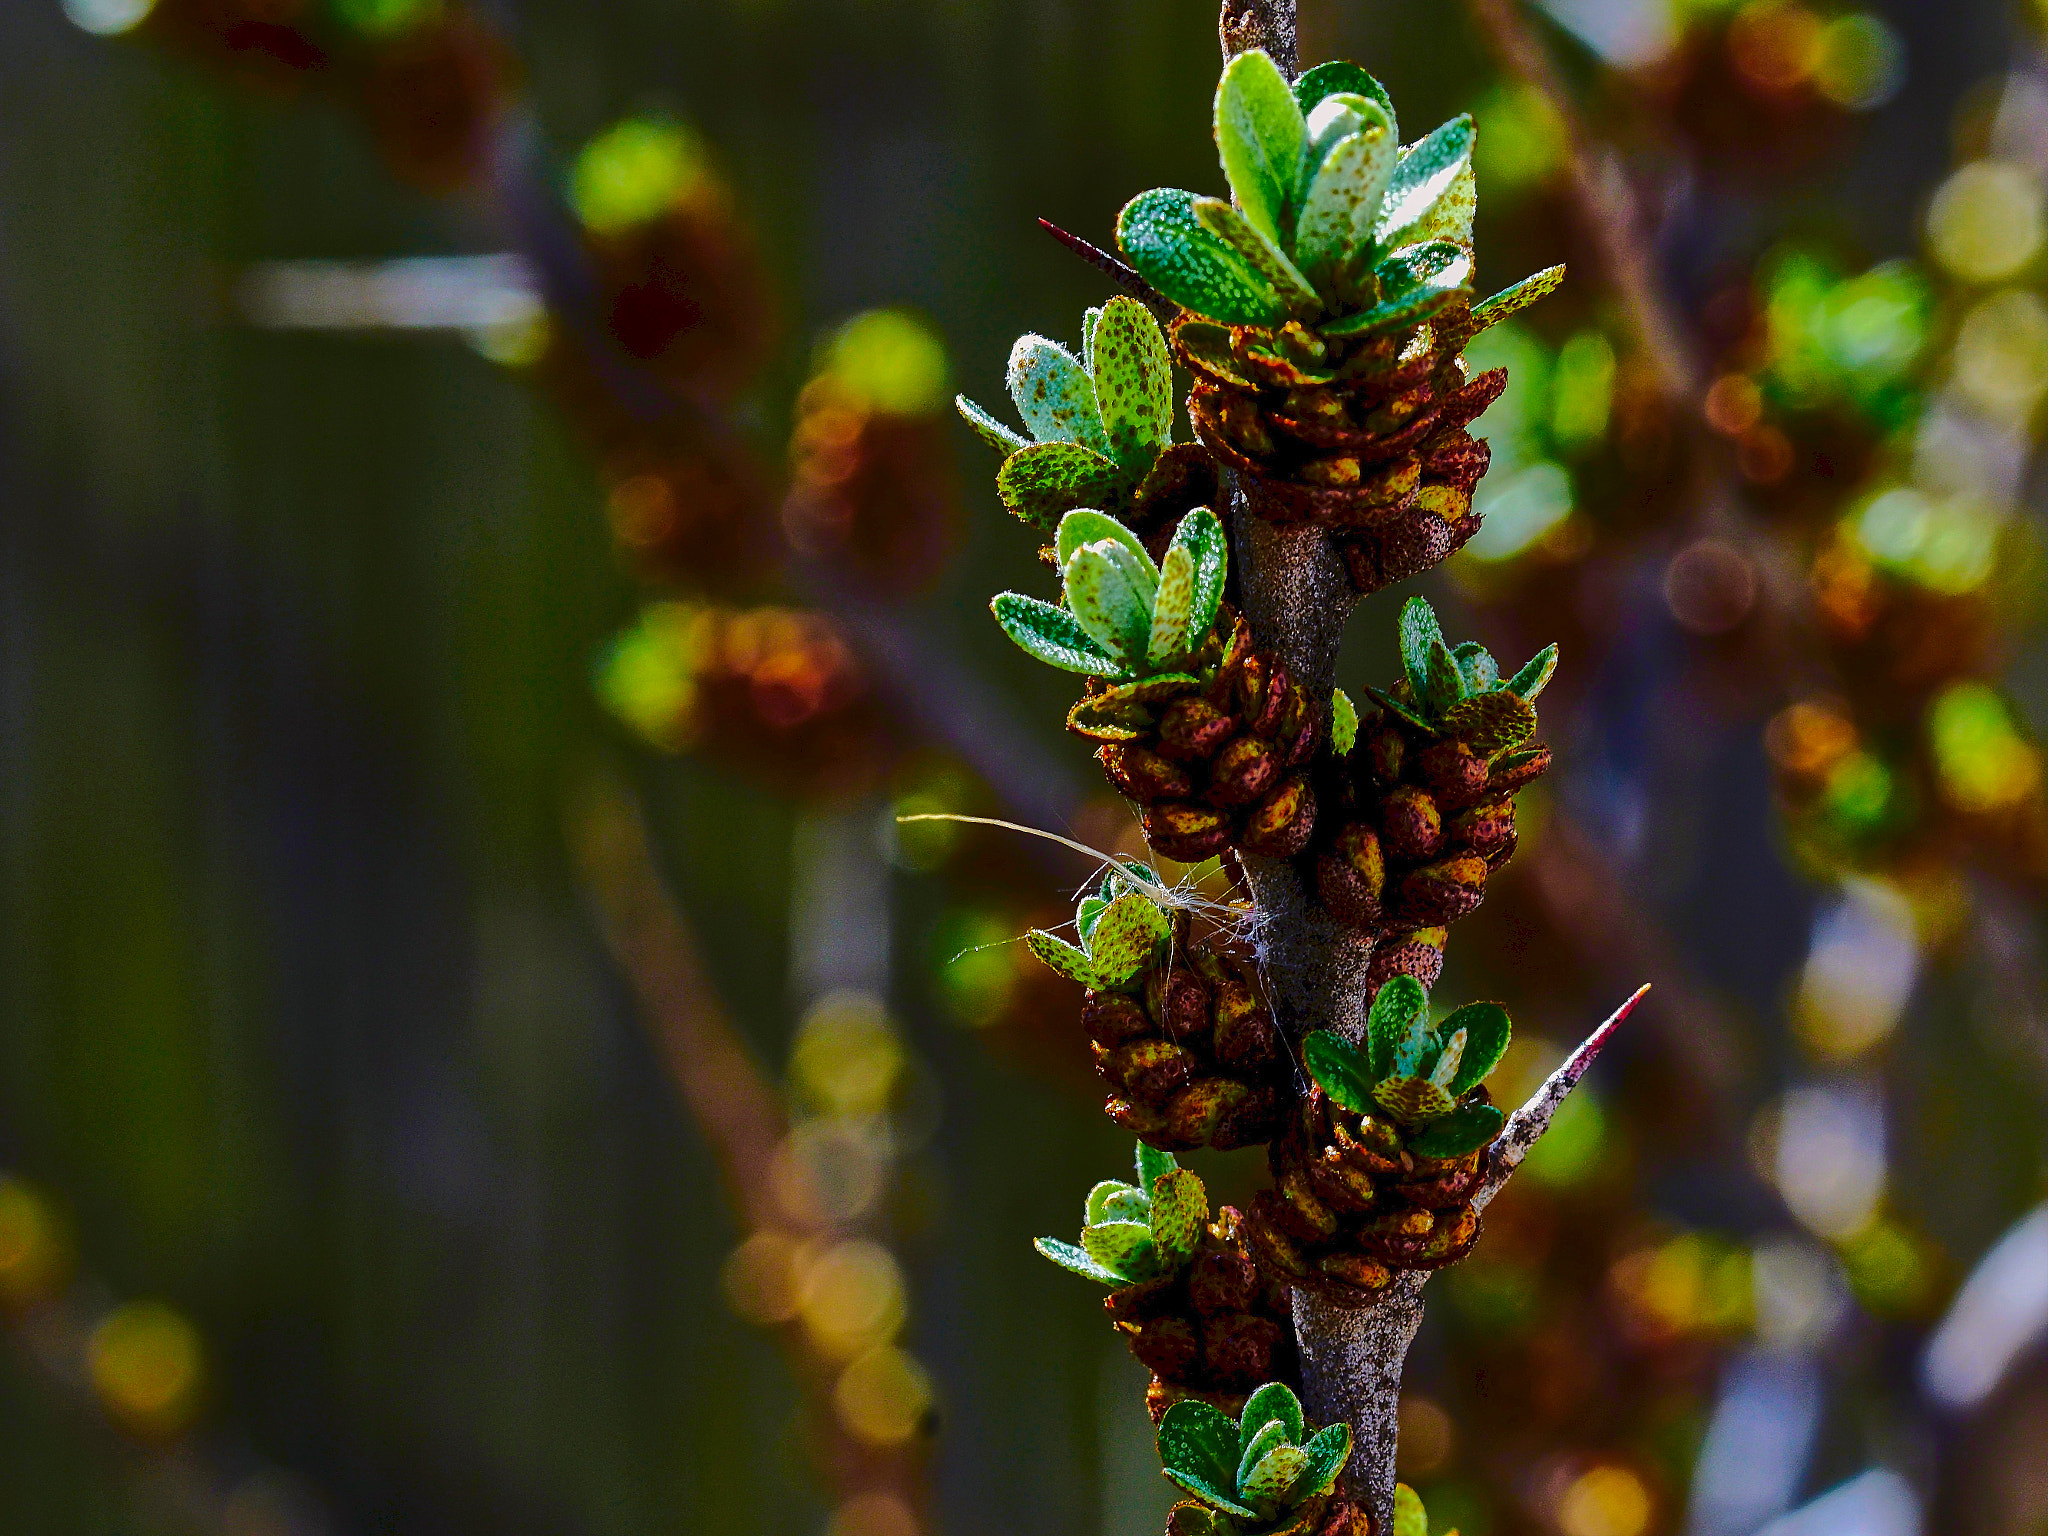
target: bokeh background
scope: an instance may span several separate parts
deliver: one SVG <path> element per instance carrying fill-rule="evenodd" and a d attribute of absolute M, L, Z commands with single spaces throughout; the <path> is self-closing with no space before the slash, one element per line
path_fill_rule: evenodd
<path fill-rule="evenodd" d="M 1194 0 L 610 0 L 64 0 L 0 7 L 0 1008 L 0 1512 L 10 1533 L 598 1536 L 715 1528 L 854 1536 L 1157 1530 L 1166 1502 L 1132 1364 L 1083 1285 L 1030 1253 L 1131 1150 L 1099 1114 L 1068 992 L 1012 941 L 1062 913 L 1090 865 L 1008 831 L 894 819 L 930 811 L 996 816 L 1129 850 L 1136 833 L 1059 725 L 1069 690 L 1001 641 L 986 596 L 1042 575 L 950 393 L 1002 408 L 1002 361 L 1021 331 L 1073 339 L 1104 282 L 1035 229 L 1040 216 L 1106 244 L 1117 207 L 1145 186 L 1220 186 L 1208 134 L 1216 17 Z M 1303 0 L 1303 57 L 1355 57 L 1387 81 L 1413 134 L 1457 110 L 1478 114 L 1482 286 L 1568 259 L 1567 289 L 1483 343 L 1516 381 L 1488 418 L 1487 531 L 1425 586 L 1452 628 L 1513 657 L 1564 644 L 1544 718 L 1559 768 L 1523 801 L 1523 850 L 1453 946 L 1439 996 L 1506 998 L 1519 1028 L 1507 1075 L 1527 1085 L 1641 980 L 1658 988 L 1431 1303 L 1404 1404 L 1404 1473 L 1465 1536 L 2048 1533 L 2048 1001 L 2044 1003 L 2040 409 L 2048 383 L 2048 15 L 1995 0 L 1547 0 Z M 1353 691 L 1392 670 L 1393 593 L 1362 606 L 1342 670 Z M 1225 1199 L 1259 1187 L 1256 1153 L 1202 1162 Z"/>

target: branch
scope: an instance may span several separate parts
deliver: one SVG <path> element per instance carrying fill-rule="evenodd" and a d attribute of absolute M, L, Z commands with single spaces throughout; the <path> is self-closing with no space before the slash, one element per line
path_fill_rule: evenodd
<path fill-rule="evenodd" d="M 1219 22 L 1219 36 L 1225 61 L 1237 54 L 1255 49 L 1265 49 L 1286 76 L 1292 78 L 1298 71 L 1296 0 L 1223 0 Z"/>
<path fill-rule="evenodd" d="M 1180 306 L 1168 299 L 1150 284 L 1132 267 L 1107 251 L 1041 217 L 1038 221 L 1041 228 L 1069 250 L 1094 267 L 1146 306 L 1163 326 L 1170 326 L 1182 313 Z"/>

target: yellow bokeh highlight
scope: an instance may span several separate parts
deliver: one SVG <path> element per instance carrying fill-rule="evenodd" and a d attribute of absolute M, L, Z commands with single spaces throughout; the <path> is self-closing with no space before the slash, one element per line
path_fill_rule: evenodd
<path fill-rule="evenodd" d="M 2026 426 L 2048 385 L 2048 304 L 2028 289 L 2005 289 L 1986 298 L 1965 315 L 1953 348 L 1954 384 L 1976 409 L 2000 424 L 2016 430 Z"/>
<path fill-rule="evenodd" d="M 822 997 L 808 1012 L 799 1027 L 790 1061 L 792 1078 L 807 1104 L 822 1114 L 875 1116 L 886 1110 L 908 1059 L 882 999 L 866 991 L 839 990 Z"/>
<path fill-rule="evenodd" d="M 1615 1264 L 1611 1279 L 1615 1289 L 1640 1317 L 1662 1329 L 1677 1334 L 1729 1333 L 1747 1327 L 1752 1319 L 1754 1300 L 1750 1255 L 1744 1250 L 1704 1233 L 1688 1233 L 1626 1255 Z"/>
<path fill-rule="evenodd" d="M 70 1265 L 69 1245 L 58 1219 L 47 1201 L 28 1184 L 10 1176 L 0 1176 L 0 1304 L 16 1308 L 32 1306 L 54 1295 L 68 1277 Z"/>
<path fill-rule="evenodd" d="M 1924 1312 L 1933 1298 L 1934 1276 L 1928 1257 L 1912 1234 L 1891 1220 L 1879 1218 L 1854 1237 L 1841 1244 L 1838 1251 L 1850 1289 L 1864 1307 L 1880 1317 L 1913 1317 Z"/>
<path fill-rule="evenodd" d="M 885 1247 L 864 1239 L 853 1239 L 831 1246 L 804 1267 L 798 1281 L 797 1310 L 811 1342 L 823 1353 L 838 1359 L 851 1359 L 892 1340 L 903 1325 L 907 1308 L 906 1284 L 896 1259 Z"/>
<path fill-rule="evenodd" d="M 589 230 L 610 235 L 656 219 L 689 198 L 709 177 L 703 144 L 694 132 L 677 123 L 650 118 L 628 118 L 592 140 L 578 155 L 570 177 L 569 196 L 574 210 Z"/>
<path fill-rule="evenodd" d="M 1601 1464 L 1581 1474 L 1567 1486 L 1558 1504 L 1557 1521 L 1565 1536 L 1642 1536 L 1649 1526 L 1653 1508 L 1651 1496 L 1641 1478 L 1625 1467 Z"/>
<path fill-rule="evenodd" d="M 801 1244 L 785 1232 L 766 1230 L 751 1235 L 732 1252 L 722 1269 L 721 1280 L 729 1305 L 743 1319 L 765 1326 L 786 1322 L 796 1316 L 799 1301 L 798 1274 L 804 1256 Z"/>
<path fill-rule="evenodd" d="M 1823 26 L 1816 41 L 1812 63 L 1813 83 L 1822 95 L 1839 106 L 1852 110 L 1870 110 L 1894 97 L 1904 77 L 1905 49 L 1899 37 L 1883 19 L 1870 13 L 1853 13 L 1832 19 Z"/>
<path fill-rule="evenodd" d="M 1929 734 L 1945 798 L 1964 812 L 1983 814 L 2008 809 L 2034 793 L 2042 780 L 2039 752 L 2018 734 L 2004 700 L 1988 684 L 1972 682 L 1953 685 L 1935 700 L 1929 711 Z"/>
<path fill-rule="evenodd" d="M 1449 1414 L 1433 1400 L 1416 1394 L 1407 1394 L 1400 1399 L 1398 1411 L 1398 1473 L 1403 1478 L 1428 1478 L 1450 1466 L 1456 1450 L 1455 1428 Z"/>
<path fill-rule="evenodd" d="M 842 1372 L 834 1390 L 834 1409 L 850 1433 L 875 1446 L 895 1446 L 910 1440 L 928 1426 L 935 1395 L 929 1375 L 913 1357 L 893 1345 L 881 1345 L 854 1358 Z"/>
<path fill-rule="evenodd" d="M 93 1388 L 110 1413 L 133 1431 L 154 1437 L 170 1437 L 189 1427 L 197 1412 L 203 1378 L 203 1348 L 198 1333 L 188 1320 L 165 1304 L 145 1301 L 129 1303 L 113 1311 L 91 1332 L 86 1359 Z"/>
<path fill-rule="evenodd" d="M 1930 250 L 1936 261 L 1954 276 L 1970 283 L 1993 283 L 2012 277 L 2036 257 L 2048 230 L 2040 185 L 2024 167 L 2006 162 L 1983 159 L 1961 167 L 1937 191 L 1929 209 L 1927 227 Z"/>
<path fill-rule="evenodd" d="M 851 403 L 868 410 L 899 415 L 927 414 L 944 406 L 949 392 L 950 366 L 943 340 L 928 322 L 905 310 L 887 309 L 862 312 L 841 326 L 826 345 L 820 370 Z"/>

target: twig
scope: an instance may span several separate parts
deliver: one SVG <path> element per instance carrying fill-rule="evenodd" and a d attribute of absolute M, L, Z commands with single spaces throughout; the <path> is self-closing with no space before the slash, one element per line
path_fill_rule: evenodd
<path fill-rule="evenodd" d="M 1255 49 L 1264 49 L 1284 73 L 1291 78 L 1298 72 L 1296 0 L 1223 0 L 1219 21 L 1219 35 L 1224 59 Z"/>
<path fill-rule="evenodd" d="M 1181 315 L 1181 309 L 1154 288 L 1133 268 L 1109 252 L 1043 218 L 1038 218 L 1039 226 L 1069 250 L 1094 267 L 1147 306 L 1162 325 L 1169 325 Z"/>

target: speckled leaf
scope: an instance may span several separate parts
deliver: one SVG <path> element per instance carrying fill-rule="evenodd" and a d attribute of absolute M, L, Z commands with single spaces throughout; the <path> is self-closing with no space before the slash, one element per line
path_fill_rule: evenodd
<path fill-rule="evenodd" d="M 1427 1127 L 1408 1142 L 1409 1150 L 1422 1157 L 1447 1159 L 1461 1157 L 1489 1144 L 1498 1137 L 1505 1124 L 1504 1113 L 1494 1105 L 1476 1104 L 1462 1105 Z"/>
<path fill-rule="evenodd" d="M 1131 979 L 1149 964 L 1158 946 L 1170 933 L 1170 922 L 1148 896 L 1134 892 L 1117 898 L 1099 919 L 1090 943 L 1090 954 L 1098 973 L 1115 986 Z"/>
<path fill-rule="evenodd" d="M 1303 113 L 1285 76 L 1264 51 L 1253 49 L 1237 55 L 1226 66 L 1219 81 L 1214 108 L 1214 131 L 1223 168 L 1235 195 L 1252 224 L 1276 243 L 1282 240 L 1298 197 L 1298 182 L 1307 141 Z"/>
<path fill-rule="evenodd" d="M 1424 1010 L 1414 1015 L 1395 1050 L 1391 1075 L 1397 1078 L 1426 1077 L 1427 1064 L 1442 1048 L 1430 1024 L 1428 1013 Z"/>
<path fill-rule="evenodd" d="M 1359 720 L 1356 706 L 1345 691 L 1340 688 L 1333 690 L 1330 744 L 1332 751 L 1339 756 L 1347 756 L 1355 746 L 1359 725 Z"/>
<path fill-rule="evenodd" d="M 1235 1477 L 1237 1490 L 1249 1501 L 1251 1497 L 1246 1485 L 1252 1473 L 1267 1454 L 1277 1447 L 1291 1443 L 1285 1424 L 1270 1417 L 1249 1427 L 1241 1417 L 1239 1425 L 1239 1438 L 1242 1449 Z"/>
<path fill-rule="evenodd" d="M 1014 344 L 1007 369 L 1008 387 L 1020 416 L 1035 439 L 1041 442 L 1074 442 L 1108 455 L 1108 444 L 1098 412 L 1092 380 L 1079 360 L 1057 343 L 1041 336 L 1026 334 Z"/>
<path fill-rule="evenodd" d="M 1467 742 L 1481 757 L 1489 757 L 1520 744 L 1534 733 L 1537 723 L 1535 708 L 1511 690 L 1498 689 L 1453 703 L 1439 718 L 1444 731 Z"/>
<path fill-rule="evenodd" d="M 1049 1237 L 1035 1239 L 1034 1246 L 1040 1254 L 1064 1268 L 1090 1279 L 1112 1287 L 1120 1287 L 1128 1283 L 1126 1277 L 1105 1267 L 1090 1256 L 1085 1250 Z"/>
<path fill-rule="evenodd" d="M 1454 648 L 1453 652 L 1466 683 L 1466 693 L 1484 692 L 1494 687 L 1499 681 L 1498 665 L 1492 656 L 1478 642 L 1465 642 Z"/>
<path fill-rule="evenodd" d="M 1090 740 L 1113 743 L 1135 740 L 1148 735 L 1157 724 L 1150 710 L 1129 701 L 1095 697 L 1083 697 L 1071 708 L 1065 722 L 1069 729 Z"/>
<path fill-rule="evenodd" d="M 1175 1156 L 1171 1153 L 1154 1148 L 1141 1141 L 1136 1144 L 1135 1159 L 1135 1171 L 1141 1188 L 1149 1192 L 1160 1177 L 1177 1169 L 1179 1165 Z"/>
<path fill-rule="evenodd" d="M 1457 1009 L 1440 1027 L 1443 1032 L 1464 1031 L 1468 1037 L 1462 1060 L 1456 1073 L 1446 1086 L 1453 1098 L 1461 1099 L 1494 1071 L 1505 1054 L 1512 1037 L 1511 1020 L 1504 1006 L 1497 1002 L 1475 1002 Z"/>
<path fill-rule="evenodd" d="M 1380 284 L 1381 301 L 1369 310 L 1322 326 L 1325 334 L 1341 336 L 1416 325 L 1468 294 L 1472 260 L 1468 251 L 1442 240 L 1405 246 L 1373 270 L 1374 279 Z"/>
<path fill-rule="evenodd" d="M 1186 548 L 1193 560 L 1190 631 L 1195 643 L 1206 637 L 1216 620 L 1226 585 L 1228 570 L 1228 544 L 1221 522 L 1207 507 L 1197 507 L 1185 515 L 1177 527 L 1171 548 Z"/>
<path fill-rule="evenodd" d="M 1120 892 L 1113 893 L 1099 892 L 1083 896 L 1076 906 L 1076 926 L 1084 946 L 1088 941 L 1102 913 Z"/>
<path fill-rule="evenodd" d="M 1430 1082 L 1450 1092 L 1450 1086 L 1457 1073 L 1467 1048 L 1469 1037 L 1463 1029 L 1451 1030 L 1448 1022 L 1444 1027 L 1444 1044 L 1426 1074 Z"/>
<path fill-rule="evenodd" d="M 1130 703 L 1151 704 L 1168 701 L 1188 692 L 1198 691 L 1205 685 L 1202 679 L 1191 673 L 1161 673 L 1113 686 L 1100 697 L 1105 704 L 1123 704 Z"/>
<path fill-rule="evenodd" d="M 1476 173 L 1469 157 L 1463 168 L 1411 233 L 1411 239 L 1431 241 L 1444 241 L 1469 249 L 1473 243 L 1473 227 L 1476 210 Z"/>
<path fill-rule="evenodd" d="M 1003 454 L 1010 455 L 1028 446 L 1028 439 L 995 418 L 977 404 L 962 394 L 956 396 L 956 409 L 983 440 Z"/>
<path fill-rule="evenodd" d="M 1089 1256 L 1106 1269 L 1133 1280 L 1149 1278 L 1158 1271 L 1157 1260 L 1148 1223 L 1125 1221 L 1100 1223 L 1083 1230 L 1082 1245 Z"/>
<path fill-rule="evenodd" d="M 1560 286 L 1566 274 L 1566 266 L 1559 264 L 1542 270 L 1525 278 L 1474 306 L 1471 313 L 1474 333 L 1509 317 L 1539 300 Z"/>
<path fill-rule="evenodd" d="M 1147 665 L 1156 668 L 1186 654 L 1193 646 L 1192 607 L 1194 592 L 1194 559 L 1186 548 L 1177 544 L 1170 548 L 1162 565 L 1158 594 L 1154 604 L 1147 654 Z"/>
<path fill-rule="evenodd" d="M 1371 1078 L 1376 1082 L 1393 1073 L 1396 1052 L 1408 1036 L 1411 1023 L 1426 1012 L 1428 1001 L 1427 993 L 1420 982 L 1411 976 L 1400 975 L 1390 979 L 1380 988 L 1368 1015 Z"/>
<path fill-rule="evenodd" d="M 1465 680 L 1456 658 L 1440 638 L 1430 644 L 1426 659 L 1426 688 L 1422 695 L 1427 702 L 1427 711 L 1433 717 L 1442 719 L 1445 711 L 1456 705 L 1465 696 Z"/>
<path fill-rule="evenodd" d="M 1202 364 L 1203 369 L 1248 390 L 1258 387 L 1244 374 L 1243 366 L 1233 353 L 1229 327 L 1204 319 L 1191 319 L 1180 322 L 1175 331 L 1177 345 Z"/>
<path fill-rule="evenodd" d="M 1444 1090 L 1419 1077 L 1401 1076 L 1390 1078 L 1376 1085 L 1373 1092 L 1376 1103 L 1403 1124 L 1420 1125 L 1447 1115 L 1457 1106 Z"/>
<path fill-rule="evenodd" d="M 1327 61 L 1305 71 L 1294 81 L 1293 92 L 1305 118 L 1325 96 L 1340 93 L 1352 93 L 1371 98 L 1382 108 L 1391 128 L 1397 129 L 1396 112 L 1390 95 L 1381 83 L 1358 65 L 1347 61 Z"/>
<path fill-rule="evenodd" d="M 1241 1491 L 1247 1500 L 1256 1504 L 1278 1507 L 1286 1502 L 1286 1494 L 1309 1465 L 1309 1458 L 1305 1450 L 1295 1445 L 1279 1445 L 1270 1450 L 1256 1465 L 1245 1480 Z"/>
<path fill-rule="evenodd" d="M 1090 545 L 1077 550 L 1066 563 L 1062 572 L 1068 606 L 1084 630 L 1104 649 L 1122 658 L 1133 671 L 1142 671 L 1149 634 L 1151 601 L 1155 593 L 1141 586 L 1129 563 L 1117 558 L 1116 546 Z"/>
<path fill-rule="evenodd" d="M 1084 1206 L 1084 1227 L 1112 1220 L 1148 1220 L 1148 1198 L 1135 1186 L 1119 1180 L 1104 1180 L 1091 1189 Z"/>
<path fill-rule="evenodd" d="M 1204 1504 L 1192 1501 L 1183 1501 L 1172 1506 L 1168 1516 L 1166 1536 L 1237 1536 L 1238 1527 L 1234 1522 Z"/>
<path fill-rule="evenodd" d="M 1061 975 L 1091 987 L 1101 984 L 1102 979 L 1093 961 L 1087 952 L 1044 930 L 1032 930 L 1025 937 L 1026 946 L 1034 956 Z"/>
<path fill-rule="evenodd" d="M 1429 660 L 1432 647 L 1444 643 L 1441 627 L 1433 608 L 1425 597 L 1413 596 L 1404 603 L 1398 618 L 1398 636 L 1404 671 L 1411 691 L 1418 700 L 1428 698 Z"/>
<path fill-rule="evenodd" d="M 1091 333 L 1090 362 L 1098 407 L 1112 457 L 1134 474 L 1142 475 L 1168 443 L 1173 412 L 1170 357 L 1158 321 L 1135 299 L 1121 295 L 1108 301 Z"/>
<path fill-rule="evenodd" d="M 1368 685 L 1367 692 L 1380 707 L 1410 727 L 1432 737 L 1439 734 L 1435 726 L 1410 707 L 1387 691 Z"/>
<path fill-rule="evenodd" d="M 1150 1225 L 1154 1244 L 1170 1263 L 1177 1265 L 1192 1256 L 1198 1246 L 1209 1212 L 1209 1203 L 1202 1181 L 1192 1171 L 1177 1169 L 1160 1177 L 1154 1186 L 1151 1200 Z"/>
<path fill-rule="evenodd" d="M 1021 594 L 1004 592 L 992 601 L 991 610 L 1006 634 L 1025 651 L 1040 660 L 1064 670 L 1105 677 L 1123 676 L 1127 668 L 1101 648 L 1066 610 Z"/>
<path fill-rule="evenodd" d="M 1492 765 L 1490 777 L 1511 773 L 1542 756 L 1545 749 L 1540 747 L 1508 753 Z"/>
<path fill-rule="evenodd" d="M 1057 442 L 1028 445 L 1008 456 L 998 471 L 997 486 L 1005 506 L 1024 521 L 1051 529 L 1063 514 L 1077 508 L 1093 508 L 1117 502 L 1132 485 L 1131 478 L 1118 464 L 1091 449 L 1073 443 Z"/>
<path fill-rule="evenodd" d="M 1185 309 L 1228 325 L 1274 325 L 1287 319 L 1290 311 L 1279 295 L 1232 247 L 1205 229 L 1193 214 L 1197 194 L 1177 189 L 1153 189 L 1134 198 L 1119 214 L 1118 243 L 1127 259 L 1154 288 Z"/>
<path fill-rule="evenodd" d="M 1352 1449 L 1351 1429 L 1347 1423 L 1339 1422 L 1328 1425 L 1306 1441 L 1303 1447 L 1308 1456 L 1308 1466 L 1290 1493 L 1291 1500 L 1300 1501 L 1330 1491 L 1347 1463 Z"/>
<path fill-rule="evenodd" d="M 1230 245 L 1269 284 L 1296 317 L 1313 318 L 1322 312 L 1322 302 L 1313 286 L 1274 241 L 1229 202 L 1214 198 L 1198 198 L 1193 206 L 1196 217 L 1208 232 Z"/>
<path fill-rule="evenodd" d="M 1292 1390 L 1282 1382 L 1272 1382 L 1261 1386 L 1248 1397 L 1239 1417 L 1239 1440 L 1246 1445 L 1267 1423 L 1281 1424 L 1287 1443 L 1301 1443 L 1306 1433 L 1306 1423 L 1300 1403 Z"/>
<path fill-rule="evenodd" d="M 1238 1431 L 1232 1420 L 1212 1404 L 1188 1398 L 1169 1406 L 1157 1431 L 1157 1447 L 1166 1475 L 1202 1501 L 1242 1518 L 1253 1518 L 1252 1512 L 1234 1500 L 1235 1476 L 1239 1453 Z"/>
<path fill-rule="evenodd" d="M 1297 223 L 1294 247 L 1296 261 L 1306 278 L 1326 292 L 1336 273 L 1353 267 L 1395 166 L 1397 153 L 1392 128 L 1378 121 L 1332 147 L 1311 179 Z"/>
<path fill-rule="evenodd" d="M 1532 704 L 1545 688 L 1554 674 L 1558 661 L 1558 647 L 1554 643 L 1540 652 L 1508 681 L 1507 689 Z"/>
<path fill-rule="evenodd" d="M 1371 238 L 1379 250 L 1390 250 L 1412 237 L 1411 233 L 1450 188 L 1469 163 L 1474 135 L 1471 117 L 1463 115 L 1442 125 L 1403 153 L 1389 184 Z"/>
<path fill-rule="evenodd" d="M 1338 1105 L 1355 1113 L 1371 1114 L 1375 1107 L 1371 1089 L 1379 1075 L 1357 1048 L 1330 1032 L 1318 1030 L 1309 1034 L 1303 1042 L 1303 1063 L 1311 1076 Z"/>
<path fill-rule="evenodd" d="M 1396 1484 L 1392 1536 L 1429 1536 L 1427 1516 L 1422 1501 L 1417 1493 L 1405 1484 Z"/>
<path fill-rule="evenodd" d="M 1120 544 L 1137 560 L 1150 567 L 1152 562 L 1141 541 L 1119 520 L 1098 510 L 1083 508 L 1072 511 L 1062 518 L 1055 537 L 1055 557 L 1062 570 L 1077 551 L 1085 545 L 1111 540 Z"/>

